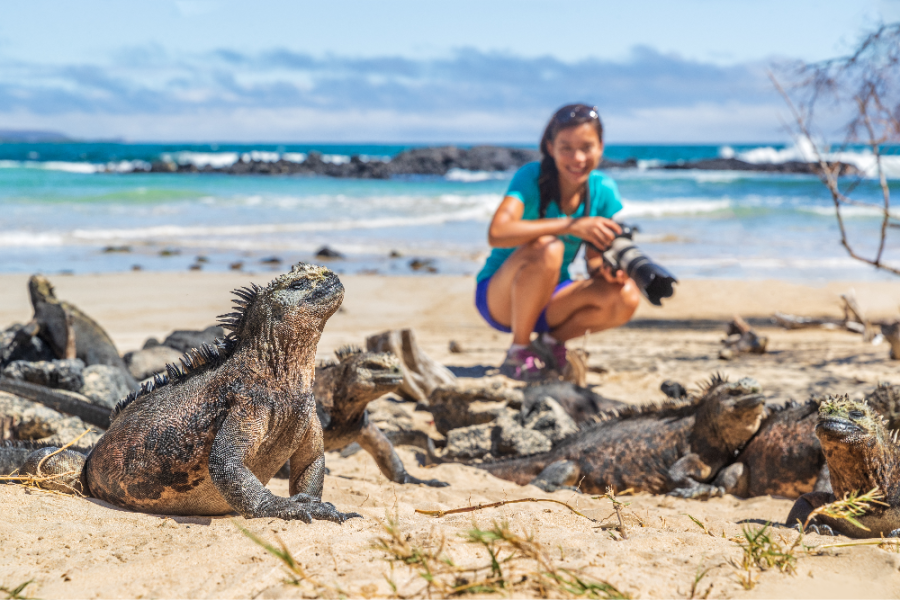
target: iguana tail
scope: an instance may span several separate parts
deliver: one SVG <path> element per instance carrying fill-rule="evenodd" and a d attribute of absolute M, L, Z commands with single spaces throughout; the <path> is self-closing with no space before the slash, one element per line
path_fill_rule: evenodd
<path fill-rule="evenodd" d="M 57 453 L 58 447 L 38 442 L 20 441 L 8 441 L 0 443 L 0 476 L 8 476 L 14 474 L 20 476 L 33 476 L 34 483 L 40 488 L 70 493 L 85 493 L 81 481 L 82 468 L 91 449 L 79 447 L 66 449 Z"/>

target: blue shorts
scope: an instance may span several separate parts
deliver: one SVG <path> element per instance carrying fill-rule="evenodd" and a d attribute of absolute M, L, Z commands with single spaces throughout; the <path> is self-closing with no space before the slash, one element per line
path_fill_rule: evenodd
<path fill-rule="evenodd" d="M 475 296 L 475 305 L 480 314 L 491 327 L 502 332 L 511 333 L 511 329 L 495 321 L 492 317 L 489 311 L 487 301 L 487 292 L 491 277 L 478 281 Z M 533 331 L 539 333 L 549 332 L 551 329 L 546 320 L 546 306 L 541 312 L 534 327 Z M 566 279 L 557 284 L 553 293 L 554 297 L 561 290 L 573 283 L 572 280 Z"/>

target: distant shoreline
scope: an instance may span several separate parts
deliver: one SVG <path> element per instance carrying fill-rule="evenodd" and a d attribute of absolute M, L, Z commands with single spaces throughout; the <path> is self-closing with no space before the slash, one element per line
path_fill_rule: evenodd
<path fill-rule="evenodd" d="M 319 175 L 338 178 L 379 179 L 410 175 L 443 176 L 452 170 L 483 172 L 502 172 L 514 170 L 528 163 L 542 159 L 539 151 L 519 147 L 481 145 L 468 148 L 452 146 L 425 147 L 406 150 L 389 159 L 369 158 L 354 154 L 345 162 L 327 161 L 320 152 L 309 152 L 302 161 L 288 160 L 283 157 L 273 161 L 240 158 L 232 164 L 223 166 L 204 165 L 199 166 L 191 162 L 179 163 L 169 159 L 136 166 L 130 173 L 218 173 L 234 175 Z M 648 166 L 647 169 L 674 170 L 751 171 L 756 172 L 798 174 L 817 174 L 820 166 L 814 162 L 791 161 L 771 163 L 753 163 L 734 158 L 716 158 L 690 161 L 680 161 Z M 628 158 L 622 161 L 604 160 L 599 168 L 616 169 L 632 169 L 640 167 L 637 158 Z M 841 175 L 858 175 L 859 171 L 852 165 L 841 163 Z"/>

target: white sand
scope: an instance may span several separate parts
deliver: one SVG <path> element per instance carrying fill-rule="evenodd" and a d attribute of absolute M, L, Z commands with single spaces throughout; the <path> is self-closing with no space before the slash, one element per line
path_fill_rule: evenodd
<path fill-rule="evenodd" d="M 801 553 L 794 576 L 771 570 L 761 573 L 756 588 L 744 591 L 729 561 L 740 562 L 741 552 L 735 542 L 744 521 L 783 521 L 791 505 L 790 500 L 767 498 L 744 500 L 729 497 L 703 502 L 642 495 L 626 499 L 644 526 L 633 516 L 627 519 L 627 540 L 616 541 L 604 530 L 554 504 L 520 504 L 438 519 L 415 514 L 414 508 L 445 509 L 520 497 L 548 496 L 534 487 L 520 487 L 461 465 L 442 465 L 432 469 L 418 468 L 413 451 L 400 449 L 405 464 L 416 476 L 448 480 L 450 488 L 391 485 L 364 451 L 345 459 L 328 454 L 325 499 L 367 517 L 343 524 L 232 519 L 269 540 L 282 539 L 312 576 L 355 597 L 389 594 L 389 566 L 369 544 L 381 533 L 380 518 L 395 510 L 412 542 L 424 545 L 445 535 L 449 554 L 460 564 L 484 563 L 486 556 L 458 537 L 477 523 L 482 529 L 504 518 L 518 532 L 532 533 L 565 567 L 583 567 L 590 575 L 640 597 L 687 597 L 698 569 L 712 568 L 698 585 L 701 595 L 712 585 L 711 597 L 897 597 L 900 593 L 900 555 L 873 547 L 833 549 L 816 556 Z M 755 376 L 771 399 L 804 398 L 815 392 L 865 393 L 882 379 L 900 383 L 896 363 L 887 359 L 888 347 L 863 344 L 860 337 L 846 332 L 759 330 L 770 337 L 770 354 L 717 361 L 724 322 L 734 314 L 763 318 L 778 310 L 806 315 L 840 316 L 838 295 L 852 286 L 870 316 L 891 317 L 900 305 L 900 283 L 842 284 L 809 287 L 776 282 L 693 281 L 681 283 L 676 296 L 662 310 L 643 304 L 633 326 L 591 336 L 587 343 L 591 364 L 609 372 L 590 375 L 602 394 L 634 403 L 660 398 L 659 385 L 665 378 L 693 384 L 719 369 L 732 377 Z M 229 518 L 172 518 L 127 512 L 96 501 L 1 486 L 0 501 L 0 586 L 9 588 L 33 579 L 25 594 L 45 598 L 92 597 L 293 597 L 315 593 L 311 585 L 288 586 L 278 562 L 243 536 Z M 362 344 L 366 336 L 392 327 L 414 327 L 423 348 L 436 359 L 457 366 L 496 365 L 509 340 L 483 324 L 472 306 L 473 280 L 454 277 L 399 278 L 358 276 L 343 278 L 347 291 L 344 310 L 329 322 L 318 351 L 323 358 L 342 343 Z M 174 329 L 202 329 L 230 308 L 229 290 L 250 281 L 265 283 L 271 274 L 124 274 L 52 278 L 59 296 L 77 305 L 108 329 L 122 352 L 139 348 L 148 336 L 161 338 Z M 4 275 L 0 277 L 0 325 L 31 318 L 24 276 Z M 609 501 L 559 491 L 551 497 L 576 504 L 589 516 L 601 519 L 612 513 Z M 404 595 L 424 589 L 424 580 L 399 567 L 392 575 Z M 451 355 L 446 346 L 452 338 L 468 351 Z M 276 479 L 270 486 L 277 494 L 287 494 L 287 483 Z M 833 539 L 810 535 L 806 544 L 831 543 Z M 707 534 L 686 515 L 702 520 L 713 535 Z M 795 534 L 782 529 L 774 534 L 792 542 Z"/>

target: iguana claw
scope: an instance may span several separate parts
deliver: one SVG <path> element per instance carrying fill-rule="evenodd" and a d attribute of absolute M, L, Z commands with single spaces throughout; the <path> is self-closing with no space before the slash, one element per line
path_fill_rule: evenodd
<path fill-rule="evenodd" d="M 338 523 L 342 523 L 351 518 L 364 518 L 359 513 L 342 513 L 337 510 L 334 505 L 309 495 L 301 493 L 288 498 L 284 498 L 273 496 L 271 500 L 260 507 L 250 518 L 269 517 L 280 518 L 286 520 L 299 520 L 308 524 L 314 520 L 325 520 Z"/>

